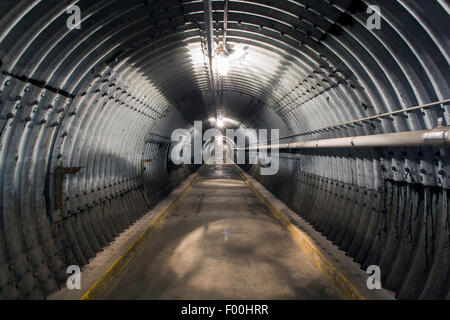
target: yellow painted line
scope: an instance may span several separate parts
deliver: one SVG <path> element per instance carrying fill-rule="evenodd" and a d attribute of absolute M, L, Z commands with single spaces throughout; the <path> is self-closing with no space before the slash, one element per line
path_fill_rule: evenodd
<path fill-rule="evenodd" d="M 118 278 L 128 265 L 141 250 L 155 232 L 163 223 L 167 217 L 169 212 L 175 205 L 187 192 L 195 181 L 199 176 L 202 169 L 201 167 L 196 174 L 185 187 L 181 193 L 162 210 L 162 211 L 142 233 L 136 241 L 128 248 L 124 254 L 117 259 L 114 263 L 91 287 L 81 298 L 80 300 L 95 300 L 100 299 Z"/>
<path fill-rule="evenodd" d="M 303 251 L 318 268 L 326 273 L 329 279 L 336 287 L 344 299 L 349 300 L 364 300 L 366 299 L 354 286 L 321 252 L 313 243 L 308 236 L 292 223 L 287 216 L 286 216 L 275 207 L 271 203 L 254 185 L 243 173 L 236 169 L 243 180 L 255 194 L 261 202 L 263 202 L 280 224 L 287 230 L 290 236 L 300 247 Z"/>

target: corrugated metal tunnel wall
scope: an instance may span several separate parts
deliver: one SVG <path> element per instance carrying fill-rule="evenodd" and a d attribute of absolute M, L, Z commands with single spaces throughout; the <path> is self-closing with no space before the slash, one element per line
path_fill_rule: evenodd
<path fill-rule="evenodd" d="M 66 280 L 66 267 L 71 264 L 83 265 L 193 169 L 185 167 L 169 172 L 167 158 L 171 131 L 177 128 L 189 128 L 194 120 L 205 120 L 215 114 L 207 51 L 203 1 L 149 0 L 106 1 L 10 0 L 0 2 L 0 121 L 1 125 L 0 174 L 1 201 L 0 222 L 0 298 L 44 298 Z M 278 128 L 286 142 L 435 128 L 439 118 L 448 126 L 449 70 L 449 6 L 445 0 L 416 1 L 412 0 L 366 1 L 336 0 L 303 0 L 299 1 L 229 1 L 227 41 L 235 55 L 228 76 L 215 78 L 219 101 L 225 115 L 251 128 Z M 263 183 L 363 266 L 377 263 L 381 267 L 384 286 L 397 292 L 399 298 L 446 298 L 450 284 L 449 150 L 427 147 L 421 148 L 387 149 L 315 150 L 281 153 L 280 173 L 274 177 L 259 177 L 255 166 L 250 169 Z M 224 1 L 212 1 L 215 39 L 220 39 L 223 27 Z M 366 24 L 369 5 L 378 5 L 381 11 L 381 28 L 370 30 Z M 69 29 L 67 8 L 72 5 L 81 7 L 81 29 Z M 429 103 L 433 105 L 382 116 L 377 115 Z"/>

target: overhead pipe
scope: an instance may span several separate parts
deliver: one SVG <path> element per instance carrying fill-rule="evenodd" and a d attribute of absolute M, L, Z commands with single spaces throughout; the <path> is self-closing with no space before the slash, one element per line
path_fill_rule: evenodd
<path fill-rule="evenodd" d="M 442 104 L 443 105 L 450 103 L 450 99 L 447 99 L 434 102 L 411 107 L 384 113 L 381 113 L 374 115 L 362 118 L 341 123 L 333 125 L 295 134 L 281 137 L 277 140 L 284 140 L 306 135 L 311 133 L 324 132 L 329 130 L 354 124 L 367 121 L 379 119 L 384 117 L 397 115 L 401 113 L 407 113 L 428 108 L 431 107 Z M 270 139 L 269 142 L 274 139 Z"/>
<path fill-rule="evenodd" d="M 429 130 L 412 131 L 372 135 L 348 137 L 340 138 L 326 139 L 278 144 L 246 148 L 250 150 L 279 148 L 277 149 L 305 149 L 338 148 L 356 148 L 379 147 L 422 147 L 426 146 L 445 147 L 450 147 L 450 126 L 438 126 L 437 128 Z"/>
<path fill-rule="evenodd" d="M 213 92 L 214 102 L 216 99 L 216 89 L 215 76 L 213 66 L 213 41 L 214 37 L 213 30 L 213 21 L 212 8 L 212 4 L 211 0 L 204 0 L 205 23 L 205 28 L 207 43 L 208 54 L 209 62 L 210 74 L 211 88 Z"/>

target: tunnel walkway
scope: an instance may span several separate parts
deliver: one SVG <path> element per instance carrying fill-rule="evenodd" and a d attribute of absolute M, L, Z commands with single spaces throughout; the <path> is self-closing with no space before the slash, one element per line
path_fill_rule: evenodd
<path fill-rule="evenodd" d="M 185 196 L 176 204 L 164 225 L 157 230 L 140 254 L 130 264 L 104 297 L 106 299 L 339 299 L 339 294 L 323 272 L 317 268 L 289 237 L 287 233 L 241 179 L 231 165 L 207 165 Z"/>

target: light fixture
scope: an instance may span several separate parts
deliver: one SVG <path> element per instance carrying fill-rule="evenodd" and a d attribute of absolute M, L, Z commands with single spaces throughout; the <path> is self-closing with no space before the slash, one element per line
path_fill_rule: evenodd
<path fill-rule="evenodd" d="M 221 76 L 225 76 L 228 74 L 230 66 L 229 62 L 229 58 L 227 53 L 222 46 L 220 46 L 217 51 L 216 61 L 217 67 L 217 71 Z"/>
<path fill-rule="evenodd" d="M 224 123 L 223 119 L 219 118 L 218 117 L 216 123 L 217 127 L 222 128 L 224 125 Z"/>

